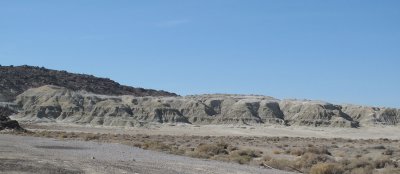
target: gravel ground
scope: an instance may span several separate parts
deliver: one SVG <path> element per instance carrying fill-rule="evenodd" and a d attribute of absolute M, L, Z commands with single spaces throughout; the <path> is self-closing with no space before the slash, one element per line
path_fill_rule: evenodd
<path fill-rule="evenodd" d="M 32 137 L 26 137 L 0 134 L 0 173 L 99 173 L 122 173 L 155 174 L 159 173 L 165 174 L 186 173 L 190 174 L 195 173 L 210 173 L 216 174 L 225 173 L 236 174 L 255 173 L 272 174 L 289 173 L 282 171 L 265 169 L 255 167 L 209 160 L 205 160 L 173 155 L 158 152 L 143 150 L 138 148 L 117 144 L 76 141 L 59 141 L 52 139 Z"/>
<path fill-rule="evenodd" d="M 128 127 L 94 126 L 58 123 L 22 123 L 21 126 L 26 129 L 34 131 L 35 130 L 50 130 L 55 131 L 78 132 L 103 133 L 120 134 L 135 134 L 158 135 L 169 135 L 184 136 L 188 135 L 203 136 L 244 136 L 277 137 L 301 137 L 324 138 L 336 138 L 359 139 L 379 139 L 383 138 L 394 139 L 400 139 L 400 135 L 393 132 L 400 132 L 400 126 L 379 126 L 373 127 L 351 128 L 325 127 L 288 126 L 274 125 L 255 125 L 251 126 L 225 125 L 202 125 L 200 126 L 184 124 L 160 124 L 147 127 Z"/>

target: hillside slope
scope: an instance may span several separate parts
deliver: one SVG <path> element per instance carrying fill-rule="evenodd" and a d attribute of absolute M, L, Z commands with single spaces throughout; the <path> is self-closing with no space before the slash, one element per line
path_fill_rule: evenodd
<path fill-rule="evenodd" d="M 112 95 L 123 95 L 146 96 L 177 96 L 176 94 L 164 91 L 160 91 L 149 89 L 137 88 L 121 85 L 116 82 L 106 78 L 100 78 L 90 75 L 69 73 L 65 71 L 60 71 L 30 66 L 0 66 L 0 102 L 9 102 L 14 100 L 16 96 L 28 89 L 35 88 L 46 85 L 54 85 L 64 87 L 73 90 L 83 90 L 97 94 Z"/>
<path fill-rule="evenodd" d="M 211 95 L 197 95 L 181 97 L 169 92 L 123 86 L 111 80 L 82 74 L 74 74 L 63 71 L 47 70 L 49 69 L 27 66 L 18 67 L 0 67 L 0 101 L 15 101 L 12 108 L 19 111 L 13 118 L 20 120 L 46 122 L 59 122 L 111 126 L 141 126 L 154 123 L 220 124 L 274 124 L 311 126 L 350 127 L 385 125 L 399 125 L 400 117 L 400 109 L 384 108 L 350 105 L 336 105 L 325 102 L 305 100 L 281 100 L 266 96 L 246 95 L 223 95 L 219 94 Z"/>
<path fill-rule="evenodd" d="M 39 88 L 29 89 L 17 97 L 16 104 L 22 109 L 16 118 L 20 120 L 44 122 L 59 122 L 111 126 L 141 126 L 151 123 L 178 123 L 201 124 L 269 124 L 317 126 L 352 127 L 357 127 L 358 123 L 349 116 L 342 112 L 340 106 L 324 103 L 279 100 L 271 97 L 263 96 L 227 95 L 200 95 L 180 97 L 153 97 L 119 96 L 109 96 L 93 94 L 82 91 L 73 91 L 62 87 L 52 86 L 44 86 Z"/>

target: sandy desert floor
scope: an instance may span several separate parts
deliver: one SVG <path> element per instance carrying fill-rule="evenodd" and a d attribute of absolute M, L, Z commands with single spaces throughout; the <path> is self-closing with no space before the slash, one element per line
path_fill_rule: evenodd
<path fill-rule="evenodd" d="M 0 173 L 36 173 L 44 174 L 67 173 L 75 174 L 82 173 L 102 173 L 106 174 L 121 173 L 154 174 L 165 174 L 186 173 L 190 174 L 199 173 L 207 173 L 211 174 L 218 173 L 230 173 L 234 174 L 255 173 L 277 174 L 282 173 L 290 173 L 274 170 L 264 169 L 257 167 L 207 160 L 186 157 L 167 154 L 114 143 L 103 143 L 79 141 L 60 141 L 48 138 L 27 137 L 12 135 L 0 135 Z"/>
<path fill-rule="evenodd" d="M 288 137 L 302 137 L 325 138 L 335 138 L 358 139 L 379 139 L 383 138 L 394 139 L 400 139 L 400 127 L 390 126 L 363 127 L 361 128 L 343 128 L 321 127 L 291 126 L 270 125 L 266 126 L 246 126 L 224 125 L 207 125 L 199 126 L 184 124 L 174 124 L 154 125 L 146 127 L 138 127 L 122 128 L 114 127 L 92 126 L 83 126 L 67 124 L 42 123 L 40 124 L 24 124 L 23 126 L 31 130 L 48 130 L 74 132 L 106 133 L 123 134 L 138 134 L 161 135 L 173 135 L 182 136 L 186 135 L 189 136 L 193 135 L 198 136 L 247 136 Z"/>
<path fill-rule="evenodd" d="M 36 159 L 43 158 L 43 164 L 55 164 L 48 169 L 54 174 L 54 170 L 87 173 L 121 173 L 125 172 L 154 173 L 277 173 L 285 171 L 292 172 L 313 173 L 313 170 L 338 170 L 345 174 L 379 174 L 400 173 L 399 167 L 400 161 L 400 127 L 343 128 L 289 127 L 272 125 L 268 126 L 251 126 L 217 125 L 198 126 L 183 124 L 174 124 L 154 125 L 137 128 L 100 127 L 42 123 L 43 124 L 21 124 L 30 132 L 13 135 L 1 135 L 0 141 L 1 155 L 8 158 L 1 158 L 0 164 L 6 169 L 14 165 L 22 165 L 29 169 L 25 164 L 15 163 L 17 159 L 27 159 L 28 166 L 39 166 Z M 54 139 L 37 139 L 37 137 L 45 137 Z M 56 156 L 50 155 L 45 152 L 50 152 Z M 91 161 L 92 155 L 96 159 Z M 109 160 L 106 156 L 112 156 Z M 11 172 L 5 170 L 5 174 Z M 12 144 L 16 144 L 14 149 Z"/>

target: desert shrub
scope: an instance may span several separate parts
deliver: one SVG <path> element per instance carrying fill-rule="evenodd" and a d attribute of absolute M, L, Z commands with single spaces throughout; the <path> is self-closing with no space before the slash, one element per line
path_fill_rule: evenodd
<path fill-rule="evenodd" d="M 346 160 L 341 161 L 341 163 L 347 171 L 351 171 L 351 174 L 359 174 L 363 173 L 368 174 L 373 173 L 374 169 L 380 169 L 388 167 L 398 167 L 397 163 L 391 160 L 387 157 L 382 157 L 375 160 L 374 160 L 363 158 L 356 159 Z"/>
<path fill-rule="evenodd" d="M 355 157 L 357 158 L 361 158 L 362 156 L 362 154 L 356 154 Z"/>
<path fill-rule="evenodd" d="M 46 137 L 51 138 L 52 137 L 50 133 L 47 131 L 41 131 L 39 132 L 35 132 L 35 135 L 38 137 Z"/>
<path fill-rule="evenodd" d="M 383 152 L 381 153 L 384 155 L 390 155 L 388 156 L 393 155 L 393 152 L 395 152 L 391 149 L 387 149 Z"/>
<path fill-rule="evenodd" d="M 231 145 L 227 147 L 227 149 L 229 152 L 232 151 L 238 150 L 238 148 L 234 146 L 231 146 Z"/>
<path fill-rule="evenodd" d="M 256 158 L 261 156 L 263 152 L 256 150 L 252 150 L 246 149 L 248 150 L 238 150 L 233 152 L 233 154 L 237 153 L 242 156 L 249 156 L 253 158 Z"/>
<path fill-rule="evenodd" d="M 290 154 L 296 156 L 301 156 L 305 154 L 306 153 L 319 154 L 323 154 L 330 155 L 332 154 L 328 151 L 327 147 L 320 147 L 310 146 L 307 148 L 302 148 L 304 149 L 298 148 L 296 148 L 290 149 Z"/>
<path fill-rule="evenodd" d="M 227 146 L 222 146 L 218 144 L 205 144 L 203 145 L 199 145 L 196 150 L 199 152 L 204 153 L 210 154 L 213 155 L 223 154 L 227 154 L 226 147 Z"/>
<path fill-rule="evenodd" d="M 354 159 L 348 160 L 349 159 L 343 160 L 339 163 L 344 167 L 345 170 L 350 172 L 350 174 L 359 174 L 363 173 L 368 174 L 372 173 L 375 167 L 374 166 L 372 163 L 373 161 L 369 159 L 363 158 L 356 158 L 358 159 Z"/>
<path fill-rule="evenodd" d="M 189 154 L 193 157 L 204 158 L 209 158 L 218 155 L 224 154 L 224 155 L 228 154 L 227 147 L 229 147 L 225 144 L 221 143 L 216 143 L 212 144 L 201 144 L 195 149 L 193 153 Z"/>
<path fill-rule="evenodd" d="M 93 134 L 89 133 L 86 134 L 85 135 L 84 133 L 83 138 L 85 141 L 96 140 L 100 139 L 100 135 Z"/>
<path fill-rule="evenodd" d="M 328 150 L 328 148 L 324 146 L 322 147 L 317 147 L 314 146 L 307 148 L 306 152 L 316 154 L 322 154 L 331 155 L 331 154 Z"/>
<path fill-rule="evenodd" d="M 281 154 L 281 151 L 277 150 L 275 150 L 274 149 L 273 154 Z"/>
<path fill-rule="evenodd" d="M 229 154 L 229 160 L 235 162 L 239 163 L 240 164 L 248 164 L 252 159 L 252 157 L 250 155 L 241 153 L 241 152 L 234 151 L 230 156 Z"/>
<path fill-rule="evenodd" d="M 60 139 L 63 139 L 68 138 L 68 134 L 64 133 L 61 133 L 59 136 Z"/>
<path fill-rule="evenodd" d="M 339 148 L 339 146 L 338 146 L 334 144 L 335 145 L 331 145 L 331 148 Z"/>
<path fill-rule="evenodd" d="M 371 162 L 373 161 L 364 158 L 360 158 L 358 159 L 345 160 L 341 161 L 341 164 L 346 167 L 344 168 L 349 171 L 350 171 L 357 168 L 371 169 L 371 170 L 375 168 Z"/>
<path fill-rule="evenodd" d="M 171 146 L 169 146 L 161 142 L 157 141 L 145 141 L 141 146 L 141 148 L 146 149 L 152 150 L 165 151 L 171 151 Z"/>
<path fill-rule="evenodd" d="M 178 147 L 175 147 L 171 148 L 170 153 L 172 154 L 179 155 L 183 155 L 187 152 L 183 149 L 177 148 Z"/>
<path fill-rule="evenodd" d="M 302 171 L 307 173 L 311 167 L 319 163 L 321 163 L 334 162 L 334 161 L 330 156 L 326 155 L 317 154 L 311 153 L 306 153 L 298 159 L 296 160 L 295 167 L 302 170 Z"/>
<path fill-rule="evenodd" d="M 297 148 L 293 148 L 295 149 L 290 149 L 290 154 L 296 156 L 300 156 L 304 154 L 305 152 L 305 150 L 303 149 Z"/>
<path fill-rule="evenodd" d="M 364 149 L 362 150 L 363 154 L 367 154 L 371 152 L 370 151 L 366 149 Z"/>
<path fill-rule="evenodd" d="M 315 165 L 310 169 L 310 174 L 342 174 L 344 172 L 343 168 L 339 165 L 334 163 L 319 163 Z"/>
<path fill-rule="evenodd" d="M 373 162 L 373 166 L 378 169 L 384 168 L 388 166 L 392 166 L 397 167 L 397 163 L 393 161 L 388 157 L 382 157 L 377 159 Z"/>
<path fill-rule="evenodd" d="M 386 147 L 382 145 L 377 145 L 379 146 L 374 146 L 370 148 L 375 149 L 382 149 L 380 150 L 385 149 L 386 149 Z"/>
<path fill-rule="evenodd" d="M 272 160 L 272 157 L 268 155 L 264 156 L 263 155 L 262 160 L 263 162 Z"/>
<path fill-rule="evenodd" d="M 253 158 L 255 158 L 260 157 L 262 153 L 261 151 L 249 150 L 238 150 L 231 152 L 229 155 L 229 161 L 231 161 L 236 162 L 240 164 L 249 164 L 250 160 L 251 162 Z"/>
<path fill-rule="evenodd" d="M 225 149 L 227 149 L 229 146 L 229 144 L 221 141 L 214 144 L 217 146 Z"/>
<path fill-rule="evenodd" d="M 373 169 L 369 168 L 354 168 L 356 169 L 352 169 L 350 173 L 351 174 L 373 174 Z"/>
<path fill-rule="evenodd" d="M 129 144 L 135 147 L 142 148 L 142 143 L 132 143 L 134 144 Z"/>

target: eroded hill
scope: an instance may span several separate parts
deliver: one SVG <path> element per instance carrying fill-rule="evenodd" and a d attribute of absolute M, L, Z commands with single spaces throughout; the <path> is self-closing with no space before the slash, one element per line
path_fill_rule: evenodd
<path fill-rule="evenodd" d="M 60 71 L 30 66 L 0 66 L 0 102 L 9 102 L 14 100 L 16 96 L 31 88 L 35 88 L 46 85 L 54 85 L 64 87 L 73 90 L 83 90 L 97 94 L 112 95 L 123 95 L 146 96 L 176 96 L 176 94 L 164 91 L 160 91 L 151 89 L 136 88 L 122 85 L 112 80 L 105 78 L 100 78 L 90 75 L 69 73 L 65 71 Z"/>
<path fill-rule="evenodd" d="M 58 71 L 35 67 L 25 66 L 19 67 L 0 67 L 0 100 L 12 101 L 16 104 L 14 110 L 20 111 L 12 118 L 32 122 L 56 122 L 111 126 L 141 126 L 154 123 L 166 123 L 209 124 L 269 124 L 315 126 L 344 127 L 351 127 L 385 125 L 398 125 L 400 118 L 400 109 L 384 108 L 350 105 L 337 105 L 319 101 L 301 100 L 281 100 L 266 96 L 244 95 L 207 95 L 179 96 L 168 92 L 123 86 L 111 80 L 87 75 L 68 73 L 64 71 Z"/>
<path fill-rule="evenodd" d="M 400 114 L 398 109 L 376 108 L 371 112 L 369 107 L 347 106 L 336 105 L 320 101 L 280 100 L 271 97 L 263 96 L 223 95 L 199 95 L 180 97 L 138 97 L 129 95 L 119 96 L 110 96 L 94 94 L 83 91 L 73 91 L 62 87 L 52 86 L 44 86 L 26 91 L 17 97 L 16 104 L 22 109 L 16 118 L 27 121 L 50 122 L 59 122 L 111 126 L 142 126 L 151 123 L 171 123 L 208 124 L 270 124 L 316 126 L 347 127 L 353 127 L 378 125 L 397 125 Z"/>

